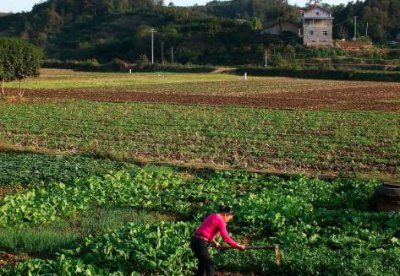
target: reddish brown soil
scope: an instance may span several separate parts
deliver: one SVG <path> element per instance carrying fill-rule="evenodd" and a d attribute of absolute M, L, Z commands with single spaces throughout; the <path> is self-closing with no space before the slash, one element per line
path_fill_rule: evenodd
<path fill-rule="evenodd" d="M 248 97 L 244 96 L 213 96 L 193 94 L 134 92 L 124 91 L 110 92 L 103 89 L 95 90 L 78 89 L 50 90 L 27 90 L 24 96 L 25 100 L 34 101 L 40 101 L 66 99 L 82 99 L 94 101 L 109 102 L 137 102 L 160 103 L 192 104 L 211 105 L 223 105 L 246 106 L 281 109 L 313 109 L 336 110 L 363 110 L 400 112 L 400 84 L 383 83 L 378 87 L 364 87 L 343 89 L 343 87 L 337 88 L 291 92 L 278 92 L 266 94 L 253 95 Z"/>
<path fill-rule="evenodd" d="M 19 192 L 23 190 L 23 188 L 21 187 L 14 187 L 10 188 L 6 187 L 0 187 L 0 198 L 1 198 L 7 195 L 8 194 Z"/>
<path fill-rule="evenodd" d="M 6 253 L 4 253 L 0 252 L 0 269 L 6 266 L 7 265 L 14 264 L 24 261 L 28 259 L 28 257 L 23 255 L 17 255 Z"/>

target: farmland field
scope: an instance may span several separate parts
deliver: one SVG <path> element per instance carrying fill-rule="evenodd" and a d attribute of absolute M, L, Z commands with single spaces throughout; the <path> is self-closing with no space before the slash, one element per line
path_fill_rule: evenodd
<path fill-rule="evenodd" d="M 229 228 L 235 238 L 251 245 L 280 243 L 282 251 L 282 265 L 276 266 L 273 251 L 212 251 L 218 271 L 262 275 L 398 275 L 400 251 L 400 215 L 396 213 L 376 213 L 369 210 L 368 199 L 382 180 L 400 181 L 400 83 L 390 83 L 293 79 L 289 78 L 251 77 L 245 82 L 240 76 L 224 74 L 192 74 L 148 73 L 142 74 L 86 73 L 63 70 L 45 69 L 39 78 L 23 81 L 24 97 L 18 95 L 16 83 L 6 84 L 6 94 L 0 99 L 0 266 L 3 275 L 50 274 L 76 275 L 189 275 L 194 272 L 196 262 L 188 246 L 190 235 L 205 215 L 213 211 L 222 203 L 233 205 L 236 215 Z"/>
<path fill-rule="evenodd" d="M 25 100 L 36 101 L 45 101 L 61 99 L 83 99 L 110 102 L 161 102 L 185 104 L 227 105 L 259 107 L 280 109 L 351 110 L 385 111 L 400 112 L 400 83 L 346 81 L 316 80 L 276 77 L 249 77 L 249 81 L 245 81 L 239 76 L 222 74 L 184 74 L 162 73 L 131 74 L 79 73 L 67 70 L 48 70 L 44 71 L 41 78 L 28 80 L 24 85 L 25 89 Z M 8 93 L 15 95 L 18 84 L 14 83 L 8 86 L 13 89 Z"/>
<path fill-rule="evenodd" d="M 38 103 L 0 104 L 1 130 L 0 139 L 4 142 L 23 149 L 56 153 L 80 153 L 101 155 L 124 160 L 165 163 L 184 164 L 225 168 L 247 168 L 275 172 L 304 172 L 326 174 L 358 174 L 375 173 L 395 177 L 399 175 L 400 163 L 400 116 L 390 113 L 356 112 L 298 111 L 256 109 L 232 107 L 186 106 L 161 104 L 127 103 L 123 104 L 69 101 L 52 103 Z"/>
<path fill-rule="evenodd" d="M 131 275 L 136 273 L 188 275 L 194 270 L 195 262 L 188 245 L 188 239 L 201 218 L 216 208 L 220 202 L 232 204 L 236 212 L 235 221 L 230 229 L 236 238 L 250 245 L 280 243 L 283 256 L 282 265 L 278 266 L 274 263 L 274 253 L 269 251 L 260 251 L 213 253 L 220 271 L 234 271 L 246 273 L 285 275 L 349 274 L 366 275 L 397 275 L 399 268 L 400 247 L 398 226 L 400 214 L 367 212 L 367 200 L 377 183 L 369 181 L 340 181 L 327 182 L 299 177 L 286 179 L 241 172 L 215 172 L 204 177 L 176 172 L 166 167 L 145 167 L 134 170 L 129 174 L 123 171 L 101 177 L 82 178 L 74 182 L 65 184 L 57 182 L 5 197 L 0 212 L 0 244 L 3 248 L 18 249 L 40 258 L 27 261 L 4 270 L 4 275 L 25 274 L 29 271 L 34 274 L 68 274 L 78 272 L 84 275 L 119 273 L 116 275 Z M 104 209 L 132 221 L 121 226 L 104 218 Z M 20 229 L 16 242 L 7 242 L 11 229 Z M 61 253 L 55 258 L 43 258 L 43 250 Z M 81 216 L 90 222 L 80 226 L 75 223 Z M 93 219 L 104 225 L 104 229 L 93 228 L 96 223 Z M 77 237 L 77 233 L 87 232 L 95 235 Z M 139 218 L 129 210 L 138 210 L 143 213 Z M 46 225 L 47 235 L 43 236 L 43 228 L 34 225 Z M 33 240 L 27 233 L 36 233 L 37 240 Z M 159 213 L 169 214 L 162 218 Z"/>

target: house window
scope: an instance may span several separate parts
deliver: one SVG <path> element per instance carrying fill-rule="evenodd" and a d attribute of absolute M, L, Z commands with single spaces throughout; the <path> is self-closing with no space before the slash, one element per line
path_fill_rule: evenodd
<path fill-rule="evenodd" d="M 316 12 L 316 15 L 319 16 L 321 14 L 318 12 Z"/>
<path fill-rule="evenodd" d="M 314 35 L 314 31 L 312 30 L 310 30 L 309 33 L 310 36 L 313 36 Z"/>
<path fill-rule="evenodd" d="M 328 31 L 322 31 L 322 35 L 324 36 L 328 36 Z"/>

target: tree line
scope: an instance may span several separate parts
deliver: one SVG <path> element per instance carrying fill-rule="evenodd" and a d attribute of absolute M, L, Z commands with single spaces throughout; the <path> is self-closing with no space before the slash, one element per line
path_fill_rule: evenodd
<path fill-rule="evenodd" d="M 0 17 L 0 35 L 15 36 L 31 42 L 43 49 L 46 58 L 62 60 L 95 60 L 102 63 L 111 61 L 116 58 L 133 62 L 143 55 L 150 59 L 151 52 L 150 47 L 151 29 L 155 27 L 155 57 L 157 62 L 170 62 L 212 64 L 239 64 L 256 62 L 262 59 L 264 48 L 271 44 L 290 44 L 297 47 L 302 41 L 293 34 L 286 33 L 279 37 L 260 36 L 258 31 L 274 22 L 288 20 L 301 24 L 299 8 L 288 4 L 287 0 L 247 0 L 213 1 L 203 6 L 177 7 L 162 0 L 49 0 L 35 6 L 31 12 L 15 14 Z M 353 37 L 353 18 L 357 15 L 357 36 L 366 36 L 374 42 L 381 43 L 394 39 L 400 29 L 400 0 L 368 0 L 364 1 L 351 2 L 346 5 L 332 6 L 320 3 L 331 10 L 334 17 L 334 37 L 340 39 L 349 39 Z"/>
<path fill-rule="evenodd" d="M 400 33 L 400 0 L 367 0 L 364 2 L 358 1 L 353 3 L 351 2 L 345 6 L 341 5 L 332 8 L 335 18 L 334 25 L 335 23 L 334 32 L 336 38 L 350 38 L 354 36 L 354 17 L 357 16 L 357 22 L 356 35 L 370 38 L 375 42 L 382 43 L 387 41 L 396 39 L 397 34 Z"/>

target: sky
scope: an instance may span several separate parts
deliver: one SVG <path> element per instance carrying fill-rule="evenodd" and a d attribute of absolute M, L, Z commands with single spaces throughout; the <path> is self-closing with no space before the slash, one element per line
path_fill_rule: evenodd
<path fill-rule="evenodd" d="M 32 9 L 33 5 L 38 3 L 45 2 L 45 0 L 0 0 L 0 12 L 12 12 L 14 13 L 24 11 L 29 11 Z M 191 6 L 195 4 L 203 5 L 210 0 L 163 0 L 167 4 L 172 1 L 176 6 Z M 346 4 L 350 0 L 326 0 L 322 2 L 329 4 L 336 5 L 342 3 Z M 289 4 L 296 4 L 299 6 L 304 6 L 305 3 L 309 1 L 305 0 L 289 0 Z"/>

